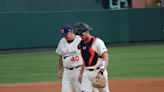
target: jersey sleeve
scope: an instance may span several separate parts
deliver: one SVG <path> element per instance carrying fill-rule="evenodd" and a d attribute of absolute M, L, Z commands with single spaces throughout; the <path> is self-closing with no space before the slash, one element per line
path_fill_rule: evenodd
<path fill-rule="evenodd" d="M 96 40 L 97 48 L 97 52 L 100 56 L 101 55 L 105 52 L 107 51 L 107 47 L 105 45 L 104 41 L 100 40 L 102 39 L 97 38 Z"/>
<path fill-rule="evenodd" d="M 61 46 L 62 48 L 61 44 L 62 46 L 62 42 L 61 39 L 56 49 L 56 53 L 60 55 L 62 55 Z"/>

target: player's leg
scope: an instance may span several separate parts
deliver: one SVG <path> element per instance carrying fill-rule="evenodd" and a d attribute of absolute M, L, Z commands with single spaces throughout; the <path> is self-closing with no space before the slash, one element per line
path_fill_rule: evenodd
<path fill-rule="evenodd" d="M 64 69 L 62 81 L 62 92 L 72 92 L 72 84 L 70 79 L 70 75 L 68 73 L 69 71 L 65 69 Z"/>
<path fill-rule="evenodd" d="M 93 92 L 100 92 L 98 89 L 93 87 Z"/>
<path fill-rule="evenodd" d="M 89 78 L 89 76 L 87 72 L 89 71 L 85 70 L 84 71 L 83 76 L 81 84 L 81 92 L 93 92 L 93 89 L 91 81 Z"/>
<path fill-rule="evenodd" d="M 76 92 L 80 92 L 80 85 L 81 85 L 78 80 L 79 75 L 80 71 L 79 69 L 76 69 L 72 72 L 75 74 L 73 79 L 72 82 L 73 86 L 76 91 Z"/>
<path fill-rule="evenodd" d="M 96 78 L 97 74 L 99 71 L 100 70 L 97 70 L 93 71 L 88 71 L 89 76 L 90 80 L 93 80 L 93 78 Z M 99 92 L 98 88 L 96 88 L 92 86 L 93 88 L 92 87 L 93 91 L 94 92 Z"/>

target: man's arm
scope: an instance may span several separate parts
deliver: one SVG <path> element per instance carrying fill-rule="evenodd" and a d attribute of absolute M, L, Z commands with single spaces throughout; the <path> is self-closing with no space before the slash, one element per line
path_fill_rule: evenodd
<path fill-rule="evenodd" d="M 63 66 L 62 57 L 61 55 L 58 55 L 58 76 L 61 80 L 62 76 L 62 70 Z"/>
<path fill-rule="evenodd" d="M 100 70 L 97 76 L 98 77 L 100 77 L 100 74 L 104 75 L 103 74 L 104 70 L 106 69 L 109 61 L 109 56 L 107 51 L 103 52 L 105 53 L 102 53 L 101 57 L 103 58 L 103 62 L 102 60 L 101 63 Z"/>
<path fill-rule="evenodd" d="M 82 65 L 81 68 L 78 80 L 79 80 L 79 82 L 80 84 L 82 80 L 82 76 L 84 71 L 84 65 Z"/>
<path fill-rule="evenodd" d="M 102 40 L 97 38 L 96 41 L 95 45 L 96 43 L 97 52 L 100 56 L 101 57 L 104 59 L 101 61 L 101 64 L 100 69 L 105 69 L 107 67 L 109 60 L 108 50 L 106 46 L 105 45 L 104 41 L 102 41 Z"/>
<path fill-rule="evenodd" d="M 103 53 L 101 57 L 102 57 L 105 62 L 105 67 L 103 68 L 106 68 L 108 64 L 110 57 L 109 59 L 109 55 L 107 51 Z"/>

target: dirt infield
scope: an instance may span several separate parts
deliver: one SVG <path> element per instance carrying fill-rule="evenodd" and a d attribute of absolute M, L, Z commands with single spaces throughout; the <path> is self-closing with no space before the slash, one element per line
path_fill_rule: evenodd
<path fill-rule="evenodd" d="M 109 82 L 110 88 L 112 92 L 164 92 L 164 78 L 152 79 L 148 78 L 150 79 L 136 79 L 120 80 L 112 80 Z M 0 92 L 60 92 L 61 87 L 61 83 L 57 82 L 58 83 L 38 83 L 22 84 L 0 84 Z"/>

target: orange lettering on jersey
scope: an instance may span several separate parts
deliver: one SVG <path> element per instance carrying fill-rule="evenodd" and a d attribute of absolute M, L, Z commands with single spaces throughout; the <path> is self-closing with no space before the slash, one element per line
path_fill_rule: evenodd
<path fill-rule="evenodd" d="M 77 56 L 73 56 L 71 59 L 72 62 L 76 62 L 79 61 L 79 57 Z"/>

